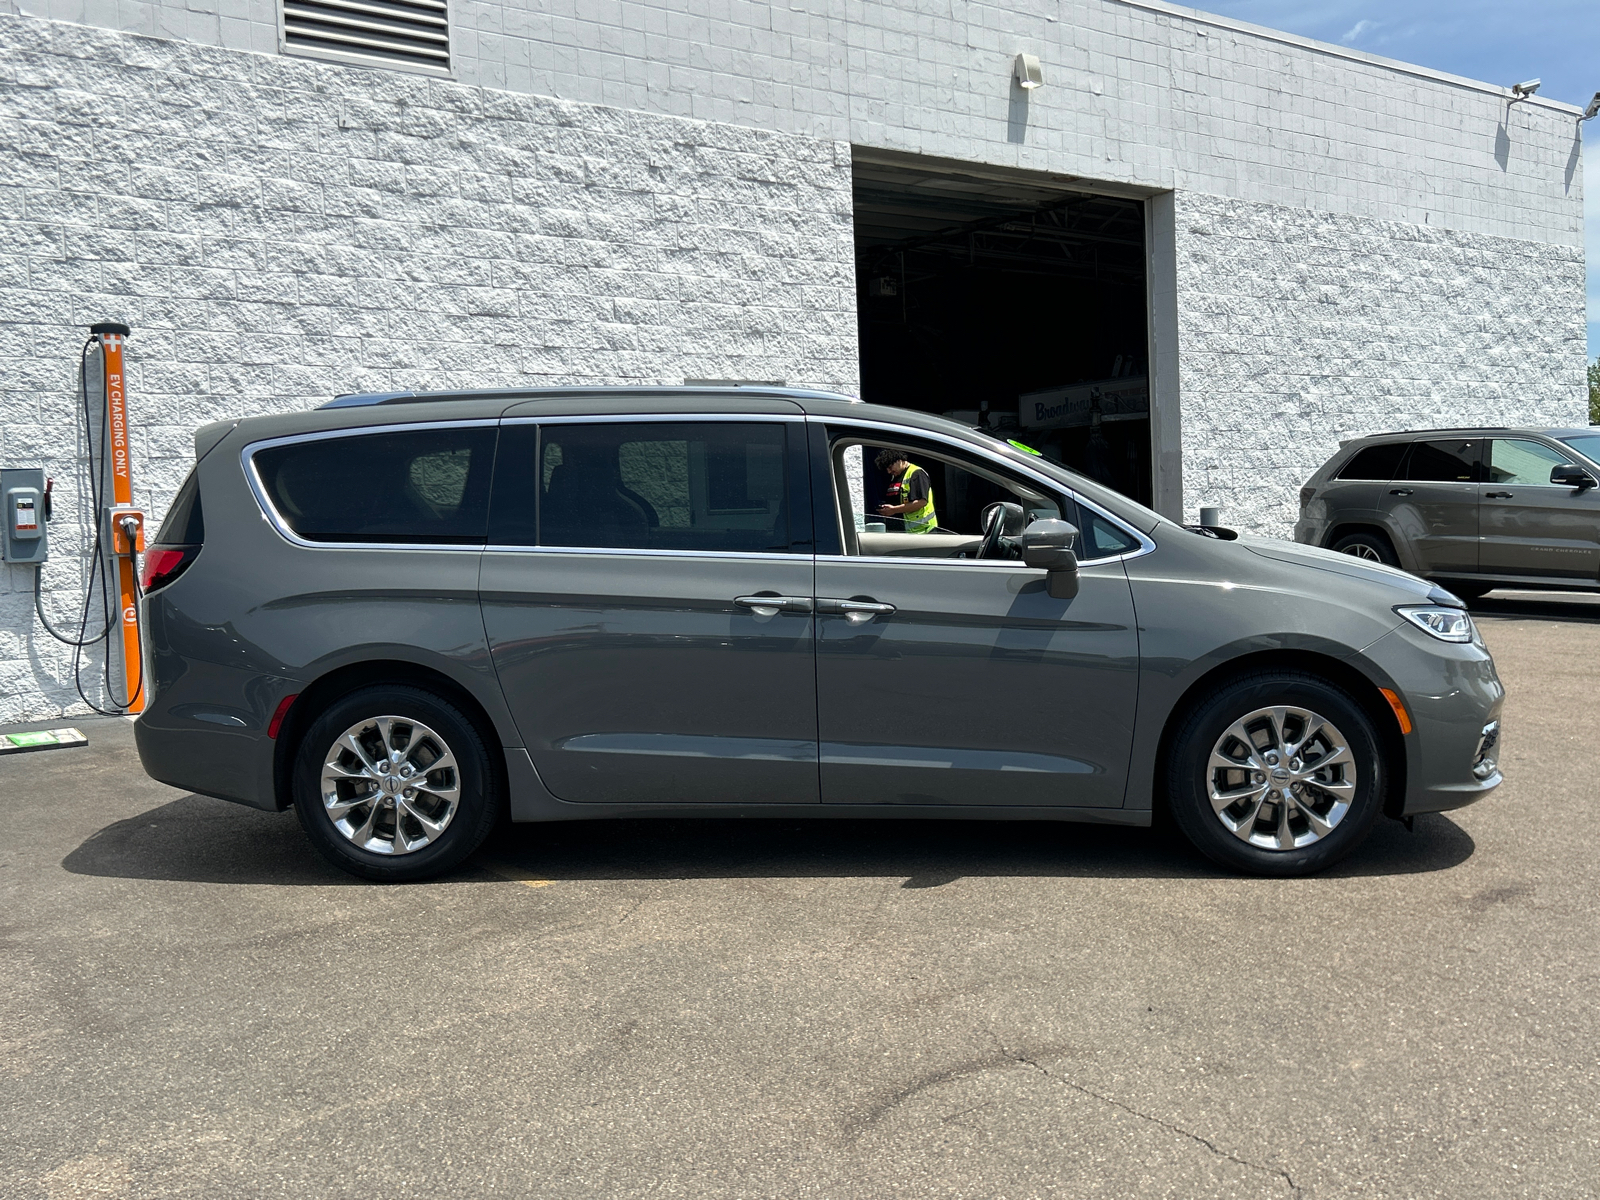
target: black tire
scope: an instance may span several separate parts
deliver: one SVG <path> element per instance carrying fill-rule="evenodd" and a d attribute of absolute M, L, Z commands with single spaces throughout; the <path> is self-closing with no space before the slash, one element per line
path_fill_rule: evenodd
<path fill-rule="evenodd" d="M 1399 567 L 1399 559 L 1388 537 L 1381 533 L 1365 532 L 1356 532 L 1339 537 L 1330 547 L 1334 551 L 1377 562 L 1393 567 Z"/>
<path fill-rule="evenodd" d="M 1172 820 L 1198 850 L 1223 866 L 1258 875 L 1297 876 L 1322 870 L 1348 855 L 1367 836 L 1383 808 L 1389 773 L 1373 723 L 1361 706 L 1342 689 L 1312 674 L 1292 671 L 1250 673 L 1219 686 L 1191 709 L 1174 733 L 1167 762 L 1167 792 Z M 1274 778 L 1242 770 L 1232 775 L 1211 766 L 1213 750 L 1243 751 L 1240 741 L 1221 743 L 1231 726 L 1255 713 L 1276 707 L 1306 710 L 1337 730 L 1349 750 L 1353 780 L 1342 765 L 1321 768 L 1320 773 L 1336 786 L 1352 783 L 1347 807 L 1316 840 L 1289 848 L 1255 845 L 1230 829 L 1225 820 L 1244 826 L 1252 801 L 1246 797 L 1219 813 L 1210 799 L 1213 780 L 1223 787 L 1252 786 L 1260 778 L 1269 789 Z M 1290 842 L 1317 831 L 1306 814 L 1330 817 L 1339 798 L 1317 789 L 1315 778 L 1302 785 L 1310 807 L 1302 813 L 1297 802 L 1288 806 Z M 1276 820 L 1281 792 L 1255 807 L 1261 815 L 1247 827 L 1253 837 L 1275 839 L 1280 835 Z M 1304 741 L 1305 719 L 1291 716 L 1285 720 L 1286 742 Z M 1259 718 L 1256 747 L 1259 760 L 1266 766 L 1268 718 Z M 1314 744 L 1303 765 L 1310 772 L 1321 758 L 1338 758 Z"/>
<path fill-rule="evenodd" d="M 1446 580 L 1440 585 L 1464 601 L 1471 602 L 1480 599 L 1498 585 L 1494 583 L 1476 583 L 1457 580 Z"/>
<path fill-rule="evenodd" d="M 480 846 L 505 806 L 500 774 L 495 768 L 486 738 L 454 703 L 424 688 L 407 685 L 378 685 L 360 689 L 333 702 L 311 723 L 297 749 L 293 775 L 293 798 L 297 816 L 316 849 L 335 866 L 367 879 L 389 882 L 415 881 L 437 876 L 458 865 Z M 344 802 L 370 793 L 379 804 L 367 806 L 360 798 L 345 817 L 347 825 L 376 810 L 368 843 L 405 845 L 413 834 L 420 847 L 380 853 L 364 848 L 339 828 L 323 799 L 322 775 L 340 737 L 358 725 L 368 728 L 363 747 L 374 764 L 378 718 L 398 718 L 389 726 L 405 759 L 395 766 L 395 787 L 409 782 L 398 778 L 398 771 L 409 765 L 410 782 L 420 785 L 404 793 L 420 811 L 440 821 L 440 831 L 431 836 L 414 815 L 407 813 L 401 826 L 394 818 L 402 810 L 398 796 L 387 796 L 370 771 L 351 783 Z M 427 763 L 444 761 L 433 753 L 441 744 L 454 761 L 454 768 L 431 769 Z M 360 766 L 347 750 L 343 762 Z M 455 806 L 446 810 L 453 785 Z"/>

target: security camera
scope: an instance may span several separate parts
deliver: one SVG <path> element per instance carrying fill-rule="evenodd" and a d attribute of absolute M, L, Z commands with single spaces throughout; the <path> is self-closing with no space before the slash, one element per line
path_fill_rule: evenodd
<path fill-rule="evenodd" d="M 1580 119 L 1586 121 L 1600 114 L 1600 92 L 1597 92 L 1584 111 Z"/>
<path fill-rule="evenodd" d="M 1538 91 L 1541 85 L 1541 79 L 1537 78 L 1513 85 L 1512 90 L 1514 95 L 1521 100 L 1531 96 Z"/>

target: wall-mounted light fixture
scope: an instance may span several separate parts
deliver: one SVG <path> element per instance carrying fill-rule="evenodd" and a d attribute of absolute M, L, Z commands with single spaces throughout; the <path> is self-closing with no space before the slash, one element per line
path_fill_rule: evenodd
<path fill-rule="evenodd" d="M 1035 55 L 1024 53 L 1018 53 L 1014 63 L 1014 76 L 1018 84 L 1025 90 L 1032 90 L 1042 86 L 1042 72 L 1039 58 Z"/>
<path fill-rule="evenodd" d="M 1537 92 L 1541 85 L 1541 79 L 1537 78 L 1512 85 L 1512 90 L 1514 97 L 1512 103 L 1527 99 Z"/>
<path fill-rule="evenodd" d="M 1585 121 L 1592 119 L 1597 115 L 1600 115 L 1600 92 L 1597 92 L 1587 106 L 1578 120 Z"/>

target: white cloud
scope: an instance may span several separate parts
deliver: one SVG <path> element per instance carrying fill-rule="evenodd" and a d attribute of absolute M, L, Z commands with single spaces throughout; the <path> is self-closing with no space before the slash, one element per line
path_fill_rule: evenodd
<path fill-rule="evenodd" d="M 1349 45 L 1367 33 L 1377 28 L 1377 23 L 1367 19 L 1359 19 L 1353 27 L 1344 34 L 1341 40 L 1343 44 Z"/>

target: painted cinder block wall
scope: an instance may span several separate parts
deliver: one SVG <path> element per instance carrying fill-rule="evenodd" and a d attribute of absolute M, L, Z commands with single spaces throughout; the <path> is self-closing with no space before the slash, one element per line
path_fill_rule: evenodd
<path fill-rule="evenodd" d="M 43 466 L 56 480 L 58 500 L 44 602 L 58 627 L 71 623 L 82 581 L 87 513 L 75 416 L 78 352 L 91 322 L 127 321 L 136 500 L 161 515 L 191 462 L 193 430 L 213 420 L 318 405 L 340 392 L 414 387 L 683 382 L 684 378 L 781 380 L 855 391 L 857 367 L 848 146 L 831 141 L 484 89 L 405 74 L 361 70 L 15 17 L 0 17 L 5 74 L 0 83 L 0 304 L 0 463 Z M 70 652 L 39 630 L 32 614 L 34 568 L 6 566 L 0 601 L 0 722 L 84 709 L 70 679 Z"/>
<path fill-rule="evenodd" d="M 1151 285 L 1161 506 L 1175 515 L 1215 502 L 1237 526 L 1286 534 L 1299 484 L 1342 438 L 1382 428 L 1463 422 L 1574 423 L 1584 420 L 1581 144 L 1574 110 L 1537 99 L 1512 106 L 1505 91 L 1147 0 L 1022 0 L 1007 6 L 810 1 L 784 6 L 635 0 L 588 6 L 453 0 L 455 80 L 321 64 L 277 54 L 275 5 L 257 0 L 0 0 L 0 55 L 0 280 L 0 462 L 51 467 L 71 515 L 79 448 L 69 432 L 77 345 L 92 320 L 128 319 L 141 496 L 159 514 L 183 473 L 193 427 L 217 417 L 318 403 L 341 390 L 436 384 L 756 378 L 853 389 L 857 380 L 849 185 L 850 145 L 1051 174 L 1151 197 Z M 0 721 L 81 708 L 65 677 L 66 654 L 33 626 L 30 576 L 6 567 L 0 597 Z M 72 530 L 58 520 L 49 606 L 63 620 L 79 581 Z M 1027 97 L 1010 84 L 1010 59 L 1023 48 L 1043 58 L 1046 86 Z"/>

